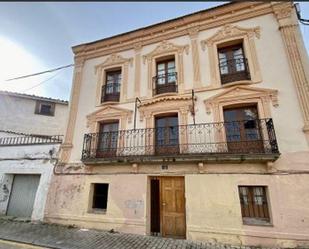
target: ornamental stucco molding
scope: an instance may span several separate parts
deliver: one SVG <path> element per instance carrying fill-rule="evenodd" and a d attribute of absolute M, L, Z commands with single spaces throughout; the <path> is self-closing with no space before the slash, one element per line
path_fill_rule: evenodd
<path fill-rule="evenodd" d="M 102 63 L 95 66 L 95 71 L 97 72 L 98 69 L 109 67 L 115 65 L 128 63 L 131 67 L 133 64 L 133 58 L 125 58 L 118 54 L 114 54 L 116 53 L 112 54 Z"/>
<path fill-rule="evenodd" d="M 192 39 L 196 39 L 200 30 L 200 29 L 199 25 L 195 24 L 190 24 L 192 25 L 188 25 L 187 29 L 189 37 Z"/>
<path fill-rule="evenodd" d="M 99 57 L 113 53 L 117 53 L 124 50 L 134 49 L 135 44 L 142 42 L 143 46 L 153 44 L 163 40 L 167 40 L 182 36 L 188 35 L 188 25 L 199 26 L 200 31 L 222 26 L 227 23 L 236 22 L 265 14 L 273 13 L 273 11 L 271 3 L 265 2 L 240 2 L 236 4 L 226 5 L 216 9 L 210 10 L 205 10 L 205 12 L 196 14 L 179 19 L 148 27 L 132 32 L 127 35 L 123 35 L 105 39 L 89 44 L 83 44 L 73 47 L 73 52 L 78 57 L 84 57 L 87 59 Z"/>
<path fill-rule="evenodd" d="M 245 100 L 255 102 L 258 98 L 264 106 L 267 105 L 270 101 L 275 108 L 279 105 L 278 100 L 278 90 L 262 88 L 251 87 L 247 86 L 235 86 L 231 88 L 213 96 L 205 100 L 204 101 L 205 106 L 207 114 L 211 114 L 213 110 L 219 107 L 219 105 L 224 103 L 235 104 L 241 103 Z M 270 109 L 266 106 L 265 106 L 265 109 Z M 217 112 L 219 110 L 214 110 Z"/>
<path fill-rule="evenodd" d="M 223 28 L 218 31 L 212 36 L 206 39 L 201 41 L 201 46 L 204 51 L 206 49 L 206 45 L 209 46 L 218 41 L 222 41 L 231 38 L 242 36 L 254 37 L 260 38 L 260 27 L 249 28 L 245 28 L 234 25 L 229 24 L 225 24 Z"/>
<path fill-rule="evenodd" d="M 145 101 L 140 104 L 140 107 L 148 106 L 152 105 L 156 103 L 160 103 L 170 101 L 178 101 L 191 100 L 192 98 L 192 97 L 188 95 L 184 96 L 179 96 L 176 95 L 172 96 L 167 96 L 156 98 L 150 99 L 152 100 Z"/>
<path fill-rule="evenodd" d="M 78 102 L 79 102 L 80 92 L 82 80 L 84 61 L 85 60 L 80 60 L 76 61 L 75 59 L 74 73 L 73 77 L 72 90 L 70 102 L 70 107 L 68 121 L 66 129 L 66 133 L 64 141 L 60 148 L 60 153 L 59 162 L 62 163 L 66 163 L 70 160 L 71 151 L 73 147 L 73 138 L 77 116 Z"/>
<path fill-rule="evenodd" d="M 153 57 L 164 54 L 169 53 L 178 52 L 176 53 L 181 53 L 186 52 L 187 55 L 189 51 L 189 45 L 185 45 L 183 46 L 174 44 L 165 40 L 163 40 L 153 51 L 145 55 L 143 55 L 143 63 L 145 64 L 147 60 L 151 60 Z"/>
<path fill-rule="evenodd" d="M 278 21 L 279 20 L 287 18 L 290 18 L 292 13 L 293 4 L 290 3 L 292 2 L 287 2 L 285 3 L 279 4 L 273 3 L 273 5 L 272 7 L 275 15 Z"/>
<path fill-rule="evenodd" d="M 200 64 L 199 53 L 198 40 L 198 36 L 200 27 L 199 26 L 195 24 L 190 24 L 192 25 L 188 25 L 188 34 L 190 38 L 191 42 L 191 49 L 193 68 L 193 83 L 194 89 L 196 89 L 202 87 L 201 81 Z"/>
<path fill-rule="evenodd" d="M 292 73 L 293 81 L 297 95 L 304 121 L 303 131 L 309 135 L 309 92 L 307 87 L 309 84 L 309 74 L 307 73 L 308 69 L 307 65 L 309 64 L 308 58 L 302 38 L 293 4 L 291 2 L 287 2 L 283 4 L 279 4 L 273 3 L 273 10 L 277 19 L 279 25 L 279 29 L 282 37 L 287 55 L 290 68 Z M 309 140 L 309 136 L 307 136 L 308 142 Z"/>
<path fill-rule="evenodd" d="M 176 111 L 180 113 L 184 118 L 190 110 L 191 105 L 192 103 L 192 99 L 191 95 L 175 95 L 173 96 L 166 96 L 157 98 L 142 102 L 142 103 L 139 107 L 140 117 L 140 121 L 143 121 L 145 117 L 148 119 L 153 118 L 154 115 L 160 113 L 174 112 Z M 146 123 L 147 128 L 149 128 L 147 125 Z"/>
<path fill-rule="evenodd" d="M 134 46 L 135 56 L 135 60 L 134 77 L 134 91 L 135 97 L 139 97 L 140 95 L 141 70 L 141 55 L 142 47 L 142 42 L 138 41 Z"/>
<path fill-rule="evenodd" d="M 110 105 L 108 105 L 86 116 L 87 120 L 87 126 L 90 130 L 92 132 L 97 132 L 98 122 L 107 121 L 113 119 L 117 119 L 121 121 L 121 129 L 125 129 L 125 126 L 126 122 L 131 123 L 132 119 L 133 111 L 131 110 Z"/>

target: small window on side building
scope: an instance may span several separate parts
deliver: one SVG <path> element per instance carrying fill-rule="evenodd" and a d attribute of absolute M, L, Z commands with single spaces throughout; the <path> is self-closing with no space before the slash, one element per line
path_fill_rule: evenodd
<path fill-rule="evenodd" d="M 55 108 L 55 103 L 39 101 L 36 102 L 35 114 L 51 116 L 54 116 Z"/>
<path fill-rule="evenodd" d="M 268 187 L 262 186 L 239 186 L 239 193 L 243 223 L 250 225 L 261 225 L 270 224 L 270 220 L 269 209 L 266 192 Z"/>
<path fill-rule="evenodd" d="M 93 185 L 93 197 L 92 208 L 101 211 L 106 211 L 107 207 L 108 196 L 108 192 L 109 184 L 103 183 L 96 183 L 94 184 Z"/>

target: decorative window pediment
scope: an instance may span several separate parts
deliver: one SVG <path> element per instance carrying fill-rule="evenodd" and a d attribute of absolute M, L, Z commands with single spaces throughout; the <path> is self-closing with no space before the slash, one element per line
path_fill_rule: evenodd
<path fill-rule="evenodd" d="M 104 68 L 116 65 L 128 63 L 131 67 L 133 64 L 133 58 L 125 58 L 120 55 L 116 54 L 111 54 L 104 62 L 95 66 L 96 73 L 98 69 Z"/>
<path fill-rule="evenodd" d="M 192 99 L 191 95 L 186 95 L 178 96 L 180 95 L 176 96 L 167 96 L 153 99 L 148 101 L 144 101 L 140 106 L 139 108 L 140 116 L 140 120 L 143 121 L 145 117 L 147 119 L 145 120 L 153 118 L 153 116 L 159 113 L 163 113 L 174 112 L 176 111 L 182 113 L 183 117 L 184 117 L 182 121 L 185 122 L 185 118 L 189 111 L 192 103 Z M 147 124 L 145 125 L 149 128 Z"/>
<path fill-rule="evenodd" d="M 117 107 L 110 105 L 108 105 L 88 115 L 87 116 L 87 127 L 90 127 L 91 132 L 96 132 L 97 124 L 98 122 L 106 120 L 117 119 L 121 120 L 122 130 L 124 127 L 126 122 L 130 122 L 132 121 L 132 117 L 133 111 L 123 108 Z"/>
<path fill-rule="evenodd" d="M 227 39 L 232 38 L 236 38 L 242 36 L 257 37 L 259 40 L 260 36 L 260 27 L 248 28 L 244 28 L 237 26 L 233 26 L 230 24 L 226 24 L 221 30 L 217 31 L 214 35 L 207 39 L 202 41 L 201 42 L 202 49 L 205 50 L 205 45 L 211 46 L 213 43 Z"/>
<path fill-rule="evenodd" d="M 273 89 L 260 88 L 256 88 L 245 86 L 235 86 L 216 95 L 212 97 L 205 100 L 204 101 L 207 113 L 210 114 L 212 109 L 214 109 L 221 104 L 225 103 L 226 102 L 235 104 L 240 103 L 245 100 L 251 100 L 258 99 L 262 100 L 262 103 L 266 104 L 267 102 L 271 102 L 274 107 L 278 106 L 278 91 Z"/>
<path fill-rule="evenodd" d="M 153 51 L 143 56 L 143 63 L 147 62 L 145 61 L 147 60 L 151 60 L 153 56 L 163 55 L 163 54 L 176 52 L 178 53 L 182 53 L 185 51 L 187 55 L 189 51 L 189 45 L 179 46 L 181 45 L 176 45 L 172 43 L 167 41 L 164 41 L 156 47 Z"/>

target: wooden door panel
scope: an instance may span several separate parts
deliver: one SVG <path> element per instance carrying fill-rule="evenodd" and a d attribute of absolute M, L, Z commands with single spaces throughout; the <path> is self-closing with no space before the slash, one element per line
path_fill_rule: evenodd
<path fill-rule="evenodd" d="M 175 227 L 176 233 L 177 235 L 181 235 L 185 236 L 186 231 L 185 230 L 186 225 L 185 223 L 185 219 L 182 218 L 184 217 L 179 216 L 181 217 L 176 217 L 175 220 Z"/>
<path fill-rule="evenodd" d="M 165 188 L 164 191 L 165 192 L 164 195 L 163 206 L 164 204 L 165 213 L 173 213 L 175 210 L 174 206 L 175 200 L 174 196 L 173 195 L 173 190 L 171 189 Z"/>
<path fill-rule="evenodd" d="M 163 231 L 163 236 L 169 237 L 173 237 L 175 232 L 175 218 L 172 216 L 168 216 L 166 215 L 163 220 L 164 220 L 163 225 L 164 230 Z"/>
<path fill-rule="evenodd" d="M 178 238 L 185 238 L 185 226 L 186 228 L 185 219 L 185 208 L 184 185 L 184 179 L 181 177 L 162 177 L 161 182 L 162 218 L 162 235 L 164 236 Z"/>
<path fill-rule="evenodd" d="M 175 193 L 175 212 L 178 213 L 184 213 L 185 209 L 183 198 L 184 192 L 181 190 L 176 190 Z"/>

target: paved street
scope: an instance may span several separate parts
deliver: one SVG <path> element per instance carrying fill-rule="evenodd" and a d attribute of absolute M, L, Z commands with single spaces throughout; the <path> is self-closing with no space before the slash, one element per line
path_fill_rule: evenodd
<path fill-rule="evenodd" d="M 0 249 L 44 249 L 48 248 L 63 249 L 253 249 L 254 247 L 235 246 L 201 243 L 184 240 L 177 240 L 148 236 L 120 233 L 112 233 L 105 231 L 92 230 L 67 227 L 53 224 L 36 224 L 28 222 L 24 222 L 4 219 L 0 219 Z"/>
<path fill-rule="evenodd" d="M 103 231 L 91 230 L 74 228 L 70 228 L 63 226 L 56 225 L 38 224 L 17 221 L 1 220 L 0 218 L 0 239 L 23 242 L 44 247 L 62 249 L 111 249 L 197 249 L 216 248 L 210 245 L 186 241 L 187 240 L 177 240 L 146 236 L 129 234 L 105 232 Z M 6 245 L 2 248 L 27 248 L 11 245 Z"/>
<path fill-rule="evenodd" d="M 3 249 L 48 249 L 44 247 L 35 246 L 27 244 L 22 243 L 18 243 L 10 241 L 0 240 L 0 248 Z"/>

